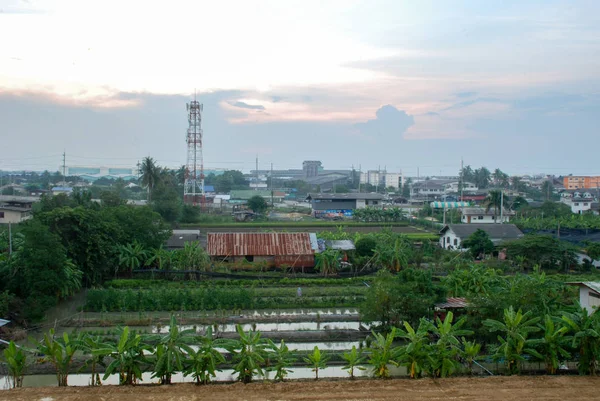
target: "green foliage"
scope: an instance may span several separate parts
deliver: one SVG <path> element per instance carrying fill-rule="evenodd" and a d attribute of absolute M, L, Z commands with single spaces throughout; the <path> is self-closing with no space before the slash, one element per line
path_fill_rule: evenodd
<path fill-rule="evenodd" d="M 267 342 L 267 349 L 269 352 L 269 359 L 273 365 L 269 366 L 268 370 L 276 372 L 274 379 L 276 381 L 284 381 L 286 376 L 293 371 L 289 369 L 296 361 L 296 359 L 282 338 L 281 342 L 278 347 L 272 340 L 268 339 Z"/>
<path fill-rule="evenodd" d="M 534 339 L 532 343 L 538 354 L 537 356 L 545 361 L 546 367 L 547 374 L 555 374 L 561 359 L 569 358 L 570 354 L 567 350 L 568 339 L 565 334 L 570 330 L 559 321 L 557 324 L 551 315 L 545 315 L 544 324 L 538 325 L 542 331 L 542 337 L 538 339 Z"/>
<path fill-rule="evenodd" d="M 503 321 L 488 319 L 482 323 L 492 332 L 500 332 L 497 338 L 499 343 L 493 356 L 496 360 L 504 359 L 509 374 L 517 374 L 520 370 L 520 365 L 525 359 L 525 354 L 540 356 L 533 347 L 534 341 L 530 338 L 530 334 L 540 330 L 536 323 L 540 321 L 540 317 L 532 317 L 531 311 L 524 313 L 519 309 L 516 313 L 512 306 L 504 311 Z"/>
<path fill-rule="evenodd" d="M 264 375 L 263 366 L 265 362 L 266 354 L 266 343 L 261 337 L 261 333 L 256 331 L 244 332 L 240 324 L 235 327 L 240 338 L 231 345 L 228 350 L 233 354 L 234 370 L 238 375 L 238 380 L 244 383 L 250 383 L 255 375 Z"/>
<path fill-rule="evenodd" d="M 475 232 L 462 242 L 462 246 L 469 249 L 469 251 L 474 258 L 481 257 L 485 257 L 485 255 L 490 253 L 494 250 L 494 246 L 488 234 L 484 231 L 478 228 Z"/>
<path fill-rule="evenodd" d="M 418 378 L 426 367 L 429 361 L 428 338 L 428 331 L 429 323 L 422 319 L 416 331 L 407 321 L 403 323 L 405 330 L 398 330 L 398 337 L 405 339 L 407 343 L 399 349 L 398 364 L 406 367 L 409 373 L 411 379 Z"/>
<path fill-rule="evenodd" d="M 353 217 L 355 221 L 364 222 L 397 222 L 402 221 L 407 219 L 402 209 L 397 207 L 388 208 L 384 209 L 372 207 L 368 207 L 364 208 L 353 210 Z"/>
<path fill-rule="evenodd" d="M 6 363 L 11 380 L 13 389 L 22 387 L 24 375 L 28 366 L 27 355 L 24 349 L 18 346 L 11 340 L 9 344 L 3 351 L 3 362 Z"/>
<path fill-rule="evenodd" d="M 91 386 L 100 386 L 102 384 L 98 370 L 98 366 L 106 368 L 106 365 L 104 359 L 106 355 L 100 354 L 96 354 L 94 350 L 105 349 L 111 345 L 102 341 L 102 339 L 98 336 L 94 336 L 88 333 L 86 333 L 81 340 L 79 344 L 79 349 L 85 354 L 89 356 L 85 361 L 84 367 L 89 367 L 91 372 Z"/>
<path fill-rule="evenodd" d="M 542 267 L 551 269 L 559 267 L 566 269 L 576 262 L 575 252 L 576 250 L 574 246 L 564 241 L 560 240 L 548 235 L 541 235 L 529 234 L 521 239 L 510 242 L 506 244 L 507 254 L 509 258 L 514 259 L 517 257 L 522 257 L 528 266 L 538 265 Z"/>
<path fill-rule="evenodd" d="M 466 318 L 459 319 L 456 323 L 453 324 L 453 312 L 448 312 L 443 321 L 436 317 L 436 324 L 431 324 L 429 330 L 433 336 L 437 341 L 431 345 L 432 351 L 430 355 L 428 369 L 433 377 L 447 377 L 459 370 L 460 366 L 457 358 L 461 355 L 460 342 L 459 337 L 474 334 L 469 330 L 460 329 L 466 323 Z"/>
<path fill-rule="evenodd" d="M 99 356 L 109 356 L 113 360 L 107 367 L 103 379 L 105 380 L 112 374 L 119 374 L 119 385 L 131 385 L 142 379 L 142 373 L 150 363 L 143 352 L 151 348 L 143 341 L 141 334 L 131 334 L 128 326 L 118 329 L 119 338 L 117 344 L 109 344 L 109 347 L 94 350 L 93 353 Z"/>
<path fill-rule="evenodd" d="M 474 341 L 469 341 L 462 337 L 461 342 L 462 347 L 462 351 L 461 355 L 464 360 L 468 370 L 469 375 L 472 375 L 473 371 L 473 365 L 476 360 L 480 358 L 481 344 Z"/>
<path fill-rule="evenodd" d="M 304 360 L 312 369 L 315 374 L 315 380 L 318 380 L 319 370 L 327 368 L 327 362 L 329 359 L 327 355 L 323 351 L 322 353 L 316 345 L 313 350 Z"/>
<path fill-rule="evenodd" d="M 600 354 L 600 315 L 597 313 L 589 314 L 586 308 L 580 308 L 573 313 L 563 313 L 562 320 L 563 324 L 568 328 L 569 339 L 571 340 L 571 347 L 576 350 L 579 358 L 578 367 L 580 374 L 584 374 L 595 375 Z"/>
<path fill-rule="evenodd" d="M 374 253 L 377 246 L 377 242 L 373 236 L 364 236 L 357 240 L 355 244 L 357 254 L 360 256 L 364 256 L 371 257 Z"/>
<path fill-rule="evenodd" d="M 193 337 L 194 329 L 189 329 L 180 331 L 175 317 L 173 314 L 170 321 L 169 331 L 158 339 L 158 343 L 156 347 L 156 357 L 154 369 L 152 378 L 159 377 L 161 384 L 171 384 L 172 375 L 183 370 L 185 356 L 193 351 L 189 344 L 193 343 Z"/>
<path fill-rule="evenodd" d="M 266 201 L 262 196 L 258 195 L 252 197 L 247 201 L 247 205 L 249 209 L 256 213 L 261 214 L 267 211 L 268 205 Z"/>
<path fill-rule="evenodd" d="M 119 267 L 123 267 L 131 274 L 133 270 L 137 269 L 144 264 L 148 254 L 146 250 L 143 247 L 143 245 L 135 241 L 133 243 L 125 245 L 118 246 Z"/>
<path fill-rule="evenodd" d="M 216 371 L 220 371 L 217 366 L 225 362 L 225 357 L 215 348 L 220 347 L 228 347 L 231 342 L 221 339 L 215 339 L 213 335 L 212 328 L 209 326 L 204 336 L 196 337 L 197 350 L 190 349 L 184 362 L 184 376 L 190 375 L 196 380 L 196 384 L 209 384 L 211 377 L 216 377 Z"/>
<path fill-rule="evenodd" d="M 362 371 L 367 369 L 361 365 L 365 363 L 366 359 L 362 356 L 360 351 L 357 350 L 356 346 L 353 345 L 351 350 L 343 353 L 342 357 L 345 362 L 345 366 L 341 369 L 348 371 L 351 379 L 355 378 L 354 372 L 356 368 L 357 369 Z"/>
<path fill-rule="evenodd" d="M 315 254 L 315 269 L 321 272 L 322 276 L 327 276 L 331 275 L 336 274 L 340 264 L 341 254 L 339 251 L 330 249 L 328 249 L 319 253 Z"/>
<path fill-rule="evenodd" d="M 395 361 L 400 353 L 400 348 L 393 348 L 393 342 L 396 336 L 396 328 L 392 328 L 390 332 L 385 335 L 373 331 L 372 334 L 373 339 L 369 348 L 370 354 L 369 362 L 372 367 L 374 377 L 386 379 L 390 377 L 388 365 L 397 363 Z"/>
<path fill-rule="evenodd" d="M 54 336 L 54 329 L 50 329 L 49 332 L 44 335 L 44 339 L 38 344 L 38 351 L 43 354 L 42 361 L 51 363 L 55 367 L 57 376 L 58 386 L 68 386 L 68 376 L 70 372 L 73 357 L 75 353 L 81 345 L 82 336 L 80 335 L 73 339 L 72 340 L 66 331 L 61 338 L 55 339 Z"/>

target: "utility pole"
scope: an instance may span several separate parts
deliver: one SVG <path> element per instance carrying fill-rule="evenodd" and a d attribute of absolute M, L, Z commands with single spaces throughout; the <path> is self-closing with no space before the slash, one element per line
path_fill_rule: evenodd
<path fill-rule="evenodd" d="M 274 198 L 273 181 L 273 163 L 271 163 L 270 176 L 271 197 L 271 205 L 274 206 Z"/>
<path fill-rule="evenodd" d="M 13 223 L 9 222 L 9 256 L 13 255 L 12 254 L 12 224 Z"/>
<path fill-rule="evenodd" d="M 464 170 L 463 159 L 461 156 L 461 160 L 460 179 L 460 199 L 461 203 L 463 200 L 463 196 L 464 180 L 464 176 L 463 174 Z"/>
<path fill-rule="evenodd" d="M 258 190 L 258 182 L 259 178 L 258 165 L 258 155 L 256 155 L 256 167 L 255 174 L 256 172 L 255 185 L 255 190 Z"/>
<path fill-rule="evenodd" d="M 361 193 L 361 188 L 362 172 L 362 168 L 360 163 L 359 166 L 359 176 L 358 189 L 358 193 Z"/>
<path fill-rule="evenodd" d="M 501 188 L 501 197 L 500 214 L 500 224 L 503 224 L 503 200 L 504 198 L 503 191 Z"/>
<path fill-rule="evenodd" d="M 63 187 L 66 187 L 66 151 L 64 151 L 63 154 Z"/>

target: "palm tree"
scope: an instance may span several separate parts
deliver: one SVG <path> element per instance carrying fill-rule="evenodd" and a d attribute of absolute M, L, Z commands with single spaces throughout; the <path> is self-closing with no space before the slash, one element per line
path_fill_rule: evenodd
<path fill-rule="evenodd" d="M 537 353 L 532 347 L 533 343 L 532 339 L 528 338 L 530 334 L 539 331 L 537 324 L 541 318 L 537 317 L 531 317 L 531 311 L 523 314 L 521 310 L 515 311 L 512 306 L 504 311 L 504 316 L 502 322 L 496 320 L 488 319 L 483 322 L 484 326 L 488 327 L 490 331 L 502 333 L 497 337 L 500 343 L 494 355 L 495 359 L 505 359 L 509 374 L 515 374 L 519 372 L 519 363 L 525 360 L 524 354 L 536 355 Z"/>
<path fill-rule="evenodd" d="M 148 194 L 147 199 L 149 203 L 151 200 L 151 195 L 154 188 L 160 179 L 160 168 L 156 164 L 155 160 L 151 157 L 147 157 L 142 160 L 140 168 L 140 172 L 141 174 L 140 178 L 141 184 L 147 188 Z"/>
<path fill-rule="evenodd" d="M 216 371 L 220 371 L 217 366 L 225 362 L 224 356 L 218 351 L 217 347 L 227 347 L 231 345 L 231 341 L 213 338 L 212 326 L 209 326 L 204 336 L 196 337 L 197 346 L 197 350 L 190 350 L 187 357 L 184 362 L 184 376 L 190 375 L 196 379 L 196 384 L 208 384 L 211 377 L 216 377 Z"/>
<path fill-rule="evenodd" d="M 234 371 L 238 373 L 238 379 L 244 383 L 250 383 L 255 375 L 265 375 L 262 366 L 265 362 L 266 350 L 266 346 L 261 337 L 261 333 L 256 331 L 244 332 L 241 325 L 237 324 L 236 329 L 240 339 L 229 346 L 229 351 L 232 353 L 235 364 Z"/>
<path fill-rule="evenodd" d="M 494 221 L 497 222 L 498 210 L 503 208 L 503 198 L 501 190 L 490 190 L 484 202 L 486 209 L 486 214 L 492 207 L 494 210 Z"/>
<path fill-rule="evenodd" d="M 123 266 L 127 268 L 132 275 L 133 270 L 139 268 L 144 262 L 147 257 L 147 252 L 144 248 L 143 245 L 136 241 L 126 245 L 118 245 L 119 259 L 119 266 Z"/>
<path fill-rule="evenodd" d="M 565 348 L 568 338 L 565 336 L 568 332 L 568 327 L 555 323 L 553 318 L 549 315 L 545 315 L 544 324 L 539 324 L 540 329 L 543 331 L 541 338 L 533 340 L 532 343 L 538 352 L 537 356 L 545 361 L 547 373 L 550 374 L 555 374 L 561 358 L 566 358 L 570 357 L 570 353 Z"/>
<path fill-rule="evenodd" d="M 161 384 L 171 384 L 171 378 L 173 374 L 183 370 L 183 362 L 186 355 L 192 352 L 191 346 L 187 345 L 193 341 L 192 333 L 196 333 L 194 329 L 187 329 L 180 332 L 176 319 L 172 314 L 169 327 L 169 332 L 160 338 L 156 350 L 156 359 L 153 376 L 151 377 L 160 377 Z"/>
<path fill-rule="evenodd" d="M 374 376 L 378 378 L 383 378 L 385 379 L 390 377 L 388 364 L 397 364 L 395 360 L 397 359 L 400 354 L 400 349 L 392 347 L 396 334 L 396 329 L 395 327 L 385 336 L 379 333 L 372 332 L 373 340 L 369 349 L 371 356 L 369 362 L 372 366 Z"/>

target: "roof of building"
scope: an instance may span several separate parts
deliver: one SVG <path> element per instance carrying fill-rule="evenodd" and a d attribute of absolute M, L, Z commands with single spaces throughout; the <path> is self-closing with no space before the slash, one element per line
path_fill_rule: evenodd
<path fill-rule="evenodd" d="M 497 242 L 506 240 L 510 240 L 522 238 L 524 234 L 513 224 L 478 223 L 476 224 L 453 224 L 447 225 L 440 230 L 440 234 L 444 234 L 449 229 L 453 231 L 459 238 L 467 238 L 479 229 L 485 231 L 493 242 Z"/>
<path fill-rule="evenodd" d="M 294 255 L 313 255 L 314 253 L 309 233 L 241 233 L 208 233 L 207 240 L 207 251 L 210 256 L 271 256 Z"/>
<path fill-rule="evenodd" d="M 486 211 L 486 208 L 470 207 L 465 207 L 462 211 L 463 216 L 464 215 L 479 215 L 494 216 L 495 214 L 499 215 L 500 215 L 500 211 L 499 210 L 495 213 L 495 211 L 493 207 Z M 515 212 L 510 210 L 504 209 L 502 213 L 505 216 L 511 216 L 515 214 Z"/>
<path fill-rule="evenodd" d="M 28 208 L 12 206 L 4 205 L 6 206 L 0 206 L 0 210 L 10 211 L 19 212 L 31 212 L 32 208 Z"/>
<path fill-rule="evenodd" d="M 336 173 L 332 173 L 330 174 L 325 175 L 321 175 L 314 177 L 306 178 L 305 181 L 310 184 L 314 185 L 318 185 L 330 183 L 343 180 L 347 180 L 349 178 L 345 175 Z"/>
<path fill-rule="evenodd" d="M 173 232 L 173 234 L 168 240 L 167 238 L 166 244 L 167 248 L 183 248 L 187 242 L 192 242 L 199 241 L 200 237 L 199 233 L 185 233 L 183 232 L 179 233 Z"/>
<path fill-rule="evenodd" d="M 353 241 L 351 240 L 326 240 L 325 243 L 326 247 L 331 249 L 338 250 L 354 250 L 356 249 Z"/>
<path fill-rule="evenodd" d="M 72 192 L 73 190 L 73 188 L 71 187 L 57 186 L 52 188 L 52 191 Z"/>
<path fill-rule="evenodd" d="M 215 192 L 215 189 L 213 185 L 205 185 L 204 187 L 204 191 L 207 192 Z"/>
<path fill-rule="evenodd" d="M 266 198 L 271 198 L 271 190 L 232 190 L 230 194 L 232 199 L 238 199 L 247 200 L 257 195 Z M 284 197 L 286 193 L 279 191 L 273 191 L 273 197 Z"/>
<path fill-rule="evenodd" d="M 322 200 L 382 200 L 384 197 L 384 195 L 377 193 L 347 193 L 333 194 L 329 193 L 327 194 L 316 193 L 314 194 L 308 194 L 307 199 Z"/>
<path fill-rule="evenodd" d="M 583 286 L 587 287 L 597 293 L 600 294 L 600 282 L 570 282 L 566 284 L 573 285 Z"/>
<path fill-rule="evenodd" d="M 465 308 L 469 306 L 469 305 L 466 298 L 452 297 L 446 298 L 446 302 L 436 304 L 435 307 L 437 309 L 456 309 Z"/>

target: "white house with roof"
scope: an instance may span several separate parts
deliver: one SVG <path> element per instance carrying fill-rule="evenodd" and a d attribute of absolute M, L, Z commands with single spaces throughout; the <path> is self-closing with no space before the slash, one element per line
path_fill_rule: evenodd
<path fill-rule="evenodd" d="M 586 309 L 590 314 L 594 312 L 600 305 L 600 282 L 576 282 L 567 284 L 573 285 L 577 285 L 579 288 L 579 302 L 582 307 Z"/>
<path fill-rule="evenodd" d="M 488 210 L 486 208 L 476 207 L 465 207 L 462 211 L 462 215 L 461 219 L 462 223 L 467 224 L 478 224 L 503 223 L 507 223 L 510 221 L 510 217 L 514 216 L 515 212 L 505 209 L 502 212 L 502 217 L 500 211 L 501 210 L 495 211 L 493 207 Z"/>
<path fill-rule="evenodd" d="M 494 245 L 498 245 L 505 241 L 515 240 L 523 237 L 525 235 L 513 224 L 449 224 L 440 230 L 440 238 L 439 243 L 441 248 L 454 250 L 463 249 L 462 242 L 468 238 L 479 229 L 483 230 L 487 233 Z"/>

